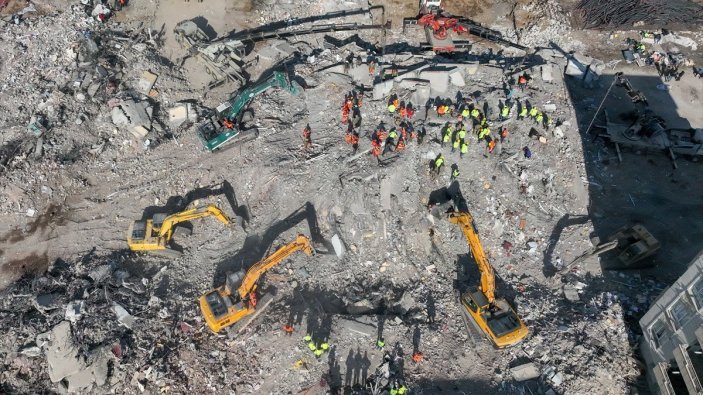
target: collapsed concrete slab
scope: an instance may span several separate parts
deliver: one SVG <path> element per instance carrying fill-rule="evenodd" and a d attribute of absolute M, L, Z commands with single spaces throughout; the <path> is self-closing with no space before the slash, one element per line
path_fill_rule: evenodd
<path fill-rule="evenodd" d="M 70 323 L 67 321 L 63 321 L 48 332 L 40 335 L 41 339 L 37 339 L 37 344 L 45 343 L 42 339 L 48 340 L 48 347 L 46 352 L 49 376 L 51 381 L 55 383 L 60 381 L 69 376 L 77 373 L 83 370 L 86 366 L 85 358 L 79 354 L 79 349 L 73 342 Z"/>
<path fill-rule="evenodd" d="M 153 109 L 147 101 L 136 101 L 133 99 L 127 99 L 119 102 L 111 111 L 111 116 L 113 124 L 124 127 L 137 138 L 142 138 L 151 128 L 152 113 Z"/>

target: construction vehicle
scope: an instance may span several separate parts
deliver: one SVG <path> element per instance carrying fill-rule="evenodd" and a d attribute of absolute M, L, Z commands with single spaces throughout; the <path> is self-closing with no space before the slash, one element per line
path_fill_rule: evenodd
<path fill-rule="evenodd" d="M 210 329 L 216 333 L 225 328 L 235 324 L 256 311 L 257 304 L 261 303 L 257 295 L 258 281 L 263 274 L 273 267 L 279 264 L 295 252 L 301 250 L 309 256 L 313 256 L 315 252 L 308 237 L 299 234 L 294 242 L 282 246 L 272 254 L 255 264 L 245 273 L 243 269 L 228 275 L 224 285 L 202 295 L 199 299 L 200 308 L 204 318 Z"/>
<path fill-rule="evenodd" d="M 225 225 L 229 225 L 231 222 L 228 216 L 223 211 L 213 204 L 205 206 L 191 209 L 169 215 L 160 213 L 155 215 L 150 219 L 134 221 L 129 227 L 128 231 L 127 242 L 131 251 L 159 251 L 166 252 L 167 255 L 171 255 L 166 251 L 172 251 L 175 255 L 177 252 L 169 249 L 169 245 L 178 224 L 188 221 L 209 216 L 213 216 Z"/>
<path fill-rule="evenodd" d="M 600 255 L 613 250 L 612 259 L 606 259 L 602 264 L 603 268 L 608 270 L 623 269 L 639 269 L 652 266 L 651 262 L 645 265 L 635 265 L 640 262 L 656 253 L 660 248 L 660 243 L 642 224 L 636 224 L 632 226 L 626 226 L 620 229 L 609 237 L 607 242 L 600 243 L 596 237 L 593 247 L 586 251 L 561 269 L 560 273 L 566 273 L 573 266 L 592 256 Z"/>
<path fill-rule="evenodd" d="M 280 39 L 318 33 L 390 28 L 390 23 L 363 25 L 355 23 L 343 23 L 319 24 L 320 21 L 370 13 L 374 10 L 381 9 L 381 19 L 385 18 L 385 10 L 383 6 L 372 6 L 368 8 L 332 12 L 328 14 L 282 20 L 270 23 L 250 29 L 232 32 L 222 37 L 211 40 L 209 36 L 194 22 L 190 20 L 180 22 L 174 29 L 175 36 L 180 45 L 189 53 L 183 58 L 181 63 L 193 55 L 206 68 L 206 72 L 211 75 L 213 79 L 210 84 L 211 88 L 228 81 L 237 82 L 244 86 L 248 80 L 248 76 L 245 70 L 250 64 L 245 64 L 245 56 L 253 49 L 256 42 L 272 39 Z M 311 26 L 297 29 L 290 29 L 303 24 L 312 24 Z M 250 63 L 256 62 L 256 57 L 251 57 Z"/>
<path fill-rule="evenodd" d="M 470 48 L 470 43 L 467 41 L 461 41 L 455 42 L 449 33 L 451 31 L 458 35 L 470 35 L 511 47 L 525 51 L 529 48 L 503 38 L 501 33 L 481 26 L 468 18 L 453 16 L 444 10 L 444 1 L 430 0 L 420 0 L 418 16 L 413 18 L 404 18 L 403 23 L 403 32 L 405 32 L 407 25 L 418 25 L 423 27 L 429 44 L 435 52 L 452 52 L 459 48 Z"/>
<path fill-rule="evenodd" d="M 512 307 L 508 303 L 505 299 L 495 298 L 495 278 L 493 269 L 484 253 L 473 218 L 468 212 L 452 212 L 449 217 L 449 221 L 460 226 L 468 242 L 473 257 L 479 268 L 481 275 L 480 287 L 475 291 L 467 291 L 460 296 L 461 303 L 464 307 L 474 323 L 498 349 L 514 345 L 524 339 L 528 333 L 528 329 Z"/>
<path fill-rule="evenodd" d="M 667 128 L 665 120 L 652 111 L 646 98 L 642 92 L 634 88 L 621 71 L 615 74 L 613 84 L 623 88 L 635 106 L 635 120 L 629 124 L 612 122 L 608 112 L 604 111 L 605 124 L 595 124 L 594 127 L 605 131 L 597 134 L 598 137 L 602 137 L 610 141 L 614 144 L 619 161 L 622 163 L 621 146 L 629 147 L 637 153 L 645 152 L 650 150 L 663 151 L 669 155 L 676 168 L 676 155 L 682 155 L 689 158 L 693 161 L 699 161 L 703 156 L 703 129 Z M 607 94 L 601 103 L 601 107 L 608 96 Z"/>
<path fill-rule="evenodd" d="M 302 89 L 298 83 L 289 80 L 286 74 L 276 71 L 271 77 L 259 83 L 245 89 L 228 101 L 221 104 L 209 115 L 207 120 L 198 127 L 198 134 L 205 148 L 212 151 L 220 147 L 236 137 L 254 134 L 254 138 L 258 136 L 258 128 L 254 127 L 245 128 L 244 123 L 251 119 L 251 112 L 245 110 L 247 105 L 257 96 L 270 88 L 277 87 L 285 90 L 293 95 L 298 95 Z"/>

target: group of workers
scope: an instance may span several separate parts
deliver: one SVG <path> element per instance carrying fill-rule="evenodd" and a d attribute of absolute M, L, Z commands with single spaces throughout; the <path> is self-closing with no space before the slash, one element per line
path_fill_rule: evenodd
<path fill-rule="evenodd" d="M 320 358 L 324 353 L 328 351 L 330 347 L 328 343 L 323 341 L 319 345 L 315 342 L 310 334 L 306 334 L 303 338 L 303 340 L 307 345 L 309 349 L 315 356 L 315 357 Z"/>

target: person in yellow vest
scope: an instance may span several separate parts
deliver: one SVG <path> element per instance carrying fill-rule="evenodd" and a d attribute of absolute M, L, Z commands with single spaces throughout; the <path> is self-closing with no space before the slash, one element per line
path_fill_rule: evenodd
<path fill-rule="evenodd" d="M 460 153 L 460 158 L 463 158 L 463 155 L 468 153 L 468 140 L 464 140 L 461 144 Z"/>
<path fill-rule="evenodd" d="M 478 141 L 486 139 L 486 137 L 489 137 L 490 139 L 490 130 L 488 127 L 485 127 L 481 128 L 478 135 Z"/>
<path fill-rule="evenodd" d="M 529 111 L 529 115 L 531 118 L 535 118 L 539 111 L 537 107 L 533 106 Z"/>
<path fill-rule="evenodd" d="M 521 106 L 520 110 L 518 114 L 518 120 L 521 120 L 525 118 L 528 114 L 527 103 L 522 103 Z"/>
<path fill-rule="evenodd" d="M 451 137 L 453 132 L 453 129 L 449 123 L 447 122 L 445 125 L 442 141 L 441 146 L 443 147 L 445 143 L 449 143 L 451 141 Z"/>
<path fill-rule="evenodd" d="M 435 160 L 433 164 L 434 165 L 434 169 L 436 172 L 436 174 L 439 174 L 441 170 L 445 163 L 445 160 L 443 154 L 440 153 Z"/>
<path fill-rule="evenodd" d="M 541 125 L 543 122 L 544 118 L 543 113 L 538 111 L 538 112 L 535 117 L 535 122 L 539 125 Z"/>

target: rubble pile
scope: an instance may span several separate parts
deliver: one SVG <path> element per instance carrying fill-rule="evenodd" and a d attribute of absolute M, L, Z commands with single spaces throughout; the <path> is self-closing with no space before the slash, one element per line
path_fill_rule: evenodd
<path fill-rule="evenodd" d="M 618 189 L 605 166 L 615 153 L 583 136 L 584 120 L 577 111 L 596 111 L 605 74 L 618 64 L 572 51 L 584 45 L 570 28 L 561 1 L 518 2 L 512 10 L 515 27 L 505 37 L 533 48 L 496 50 L 497 43 L 467 35 L 470 47 L 437 48 L 438 35 L 419 26 L 310 34 L 232 46 L 223 64 L 246 68 L 248 101 L 239 114 L 226 115 L 242 91 L 241 80 L 223 78 L 211 86 L 205 67 L 168 31 L 184 21 L 195 36 L 216 26 L 218 38 L 271 23 L 285 31 L 320 25 L 325 18 L 304 23 L 297 19 L 369 6 L 364 2 L 266 0 L 239 4 L 235 13 L 229 1 L 209 0 L 206 13 L 198 2 L 156 1 L 118 11 L 112 5 L 90 0 L 42 15 L 23 14 L 5 25 L 3 56 L 1 99 L 6 130 L 0 150 L 0 211 L 7 219 L 0 227 L 0 284 L 11 284 L 0 292 L 0 389 L 8 393 L 50 392 L 73 393 L 343 393 L 380 394 L 406 387 L 417 393 L 623 393 L 642 382 L 642 364 L 636 359 L 637 321 L 665 284 L 637 273 L 604 272 L 595 257 L 569 265 L 589 249 L 599 216 L 592 215 L 593 188 Z M 469 212 L 495 279 L 495 296 L 506 299 L 526 326 L 528 335 L 512 348 L 498 349 L 471 317 L 464 297 L 482 282 L 467 227 L 451 224 L 448 213 Z M 219 331 L 208 326 L 198 298 L 223 285 L 226 275 L 253 267 L 299 235 L 309 237 L 317 254 L 286 257 L 265 271 L 235 304 L 255 308 L 251 316 Z M 189 219 L 168 244 L 168 260 L 151 251 L 137 252 L 125 234 L 135 223 L 210 204 L 218 205 L 230 220 Z M 203 124 L 224 135 L 256 127 L 258 133 L 207 152 Z M 379 23 L 379 15 L 357 13 L 348 18 L 338 16 L 328 23 Z M 287 87 L 301 86 L 296 95 L 269 77 L 285 75 Z M 588 93 L 581 97 L 566 89 L 570 84 Z"/>

